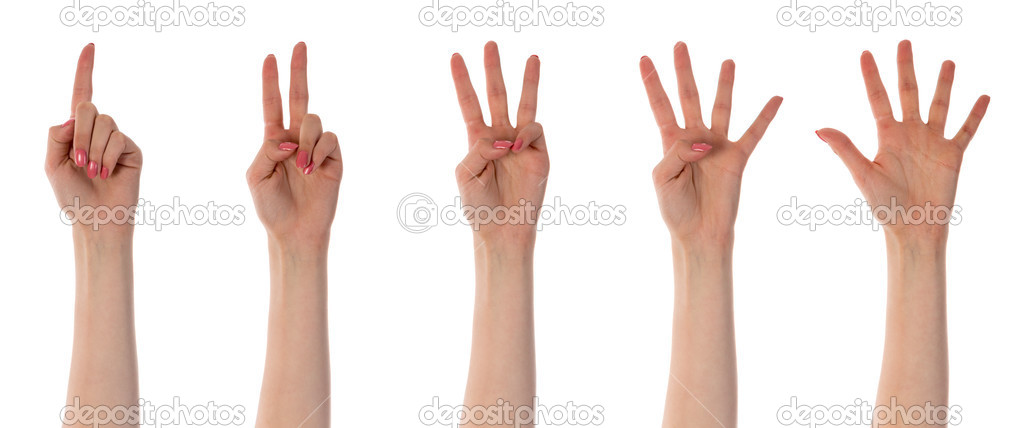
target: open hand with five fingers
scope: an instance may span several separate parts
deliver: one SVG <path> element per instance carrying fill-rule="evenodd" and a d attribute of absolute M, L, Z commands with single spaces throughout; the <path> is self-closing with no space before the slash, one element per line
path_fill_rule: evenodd
<path fill-rule="evenodd" d="M 89 44 L 82 51 L 79 58 L 71 103 L 71 118 L 63 124 L 50 128 L 45 163 L 45 171 L 61 208 L 71 206 L 105 207 L 112 211 L 123 209 L 128 212 L 132 211 L 138 202 L 140 173 L 142 164 L 142 153 L 133 141 L 119 130 L 113 119 L 109 115 L 99 113 L 96 106 L 91 102 L 93 90 L 92 77 L 96 46 Z M 94 225 L 89 221 L 75 221 L 75 230 L 86 230 L 97 226 L 99 231 L 129 237 L 133 229 L 133 221 L 118 221 L 109 221 L 94 219 L 100 223 Z"/>
<path fill-rule="evenodd" d="M 517 207 L 522 209 L 523 220 L 500 225 L 486 220 L 474 223 L 474 230 L 478 230 L 477 238 L 494 243 L 530 244 L 535 241 L 537 213 L 542 205 L 550 166 L 543 128 L 535 122 L 540 62 L 537 56 L 531 56 L 526 63 L 521 97 L 514 127 L 509 119 L 507 93 L 505 89 L 497 44 L 489 41 L 484 48 L 484 62 L 488 103 L 492 120 L 489 126 L 485 123 L 477 95 L 471 83 L 463 58 L 457 53 L 451 59 L 451 68 L 459 103 L 468 133 L 469 152 L 456 167 L 455 173 L 464 206 L 476 208 Z M 470 214 L 469 221 L 475 221 L 474 216 Z"/>
<path fill-rule="evenodd" d="M 276 58 L 272 55 L 266 56 L 262 71 L 263 89 L 264 141 L 247 173 L 247 179 L 259 217 L 273 240 L 299 244 L 313 248 L 325 249 L 329 239 L 330 227 L 335 214 L 342 171 L 342 160 L 337 136 L 332 132 L 324 132 L 319 116 L 307 113 L 309 95 L 307 81 L 307 58 L 306 45 L 300 42 L 294 48 L 291 61 L 289 113 L 290 124 L 285 129 Z"/>
<path fill-rule="evenodd" d="M 654 168 L 653 175 L 662 215 L 674 239 L 683 242 L 731 243 L 737 214 L 741 180 L 746 162 L 780 107 L 782 97 L 774 97 L 768 102 L 750 128 L 736 142 L 728 139 L 735 66 L 731 60 L 725 61 L 721 67 L 717 93 L 709 129 L 702 119 L 700 103 L 687 46 L 680 42 L 674 47 L 674 62 L 685 127 L 680 127 L 652 62 L 647 56 L 640 60 L 640 70 L 653 113 L 661 134 L 664 159 Z"/>
<path fill-rule="evenodd" d="M 848 137 L 835 129 L 825 128 L 817 131 L 818 136 L 828 144 L 848 168 L 855 182 L 876 212 L 879 206 L 909 209 L 930 206 L 948 213 L 954 203 L 959 173 L 965 149 L 976 132 L 990 101 L 988 96 L 980 96 L 959 132 L 950 140 L 944 136 L 955 67 L 954 62 L 946 61 L 942 65 L 927 122 L 923 121 L 920 110 L 918 88 L 914 70 L 912 48 L 909 41 L 902 41 L 898 48 L 899 95 L 902 111 L 902 122 L 896 120 L 885 88 L 871 52 L 863 52 L 860 62 L 869 100 L 878 131 L 878 151 L 873 161 L 863 156 Z M 948 232 L 948 217 L 940 217 L 946 214 L 938 213 L 933 217 L 937 222 L 926 221 L 917 225 L 901 216 L 889 217 L 874 216 L 883 224 L 888 234 L 894 237 L 944 244 Z"/>

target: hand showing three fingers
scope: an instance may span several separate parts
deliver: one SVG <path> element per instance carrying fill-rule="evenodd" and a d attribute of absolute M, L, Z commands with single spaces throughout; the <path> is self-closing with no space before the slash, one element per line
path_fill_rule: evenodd
<path fill-rule="evenodd" d="M 82 207 L 107 208 L 111 211 L 121 209 L 133 209 L 138 202 L 140 173 L 142 164 L 142 153 L 133 141 L 120 131 L 111 116 L 98 113 L 96 106 L 92 103 L 92 76 L 95 53 L 95 45 L 89 44 L 81 52 L 76 73 L 71 106 L 71 118 L 62 125 L 50 127 L 49 132 L 45 171 L 61 208 L 76 205 Z M 121 235 L 130 235 L 133 228 L 133 221 L 105 221 L 101 219 L 93 219 L 99 222 L 99 230 L 112 232 Z M 93 223 L 75 222 L 76 230 L 92 229 Z"/>
<path fill-rule="evenodd" d="M 291 65 L 290 94 L 290 126 L 284 128 L 282 100 L 279 87 L 276 57 L 269 55 L 264 61 L 262 73 L 263 85 L 264 143 L 247 173 L 247 180 L 260 218 L 272 238 L 324 248 L 329 240 L 330 227 L 335 215 L 342 172 L 342 160 L 337 136 L 331 132 L 323 132 L 319 117 L 308 113 L 307 56 L 305 43 L 298 43 L 293 50 Z"/>
<path fill-rule="evenodd" d="M 752 125 L 740 139 L 733 142 L 728 137 L 735 66 L 731 59 L 722 63 L 710 129 L 706 126 L 702 118 L 698 93 L 686 44 L 680 42 L 674 48 L 675 66 L 685 126 L 678 126 L 670 101 L 650 58 L 643 57 L 640 62 L 640 69 L 654 116 L 661 133 L 664 158 L 654 169 L 653 176 L 663 217 L 674 239 L 682 241 L 730 242 L 737 214 L 742 173 L 750 155 L 775 115 L 782 101 L 781 97 L 774 97 L 768 102 Z"/>
<path fill-rule="evenodd" d="M 468 133 L 469 153 L 456 167 L 456 176 L 464 206 L 477 208 L 518 207 L 523 209 L 524 221 L 512 221 L 508 224 L 484 221 L 476 223 L 479 237 L 485 240 L 495 239 L 499 242 L 531 243 L 536 237 L 536 215 L 542 205 L 550 166 L 543 129 L 535 122 L 540 63 L 538 57 L 532 56 L 527 60 L 521 97 L 515 127 L 510 123 L 507 97 L 502 74 L 497 44 L 491 41 L 485 46 L 484 58 L 488 102 L 492 118 L 490 126 L 485 123 L 477 95 L 470 81 L 464 60 L 456 53 L 451 60 L 451 69 L 459 102 Z"/>
<path fill-rule="evenodd" d="M 903 117 L 901 122 L 895 120 L 890 102 L 873 57 L 868 51 L 861 55 L 861 67 L 870 103 L 878 129 L 878 152 L 873 162 L 864 157 L 847 136 L 836 130 L 828 128 L 819 130 L 818 134 L 838 155 L 850 171 L 856 183 L 872 207 L 891 206 L 893 197 L 896 205 L 908 210 L 914 207 L 942 207 L 950 210 L 954 202 L 959 172 L 966 147 L 976 132 L 990 101 L 989 96 L 981 96 L 976 102 L 964 125 L 952 139 L 946 139 L 944 135 L 955 65 L 947 60 L 941 67 L 937 87 L 926 124 L 921 118 L 917 85 L 910 41 L 902 41 L 898 48 L 899 91 Z M 932 217 L 940 222 L 916 224 L 903 218 L 884 219 L 878 216 L 887 231 L 898 237 L 917 238 L 941 242 L 947 237 L 948 228 L 947 217 Z"/>

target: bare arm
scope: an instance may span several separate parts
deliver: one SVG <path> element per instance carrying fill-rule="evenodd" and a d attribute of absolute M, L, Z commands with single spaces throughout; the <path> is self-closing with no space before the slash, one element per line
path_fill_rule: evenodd
<path fill-rule="evenodd" d="M 270 305 L 265 366 L 256 427 L 329 427 L 331 394 L 327 313 L 327 260 L 330 231 L 336 210 L 343 168 L 338 140 L 335 134 L 323 131 L 319 116 L 308 114 L 307 51 L 305 43 L 298 43 L 292 52 L 289 111 L 290 125 L 285 128 L 276 57 L 269 55 L 264 61 L 262 72 L 265 133 L 263 144 L 247 173 L 247 179 L 259 217 L 267 231 L 270 269 Z"/>

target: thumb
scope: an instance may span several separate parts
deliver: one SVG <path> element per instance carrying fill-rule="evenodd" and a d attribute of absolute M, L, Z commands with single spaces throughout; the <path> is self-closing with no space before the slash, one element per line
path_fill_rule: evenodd
<path fill-rule="evenodd" d="M 73 118 L 60 125 L 54 126 L 49 129 L 47 147 L 45 161 L 45 167 L 49 172 L 55 169 L 63 162 L 72 159 L 71 152 L 71 147 L 73 140 L 75 125 Z"/>
<path fill-rule="evenodd" d="M 688 163 L 695 162 L 703 158 L 708 154 L 712 147 L 708 144 L 700 143 L 693 144 L 684 140 L 679 140 L 673 144 L 665 154 L 661 162 L 654 168 L 653 175 L 655 182 L 659 184 L 667 182 L 677 177 L 681 174 Z"/>
<path fill-rule="evenodd" d="M 483 138 L 476 141 L 470 148 L 469 152 L 458 165 L 456 168 L 456 178 L 459 183 L 466 183 L 475 178 L 477 180 L 490 164 L 491 161 L 499 159 L 509 154 L 514 143 L 509 141 L 501 140 L 496 141 L 492 139 Z"/>
<path fill-rule="evenodd" d="M 824 128 L 815 132 L 819 138 L 828 144 L 846 166 L 852 175 L 854 179 L 858 181 L 869 169 L 873 163 L 865 157 L 845 134 L 837 130 L 830 128 Z"/>
<path fill-rule="evenodd" d="M 263 144 L 247 172 L 246 177 L 250 186 L 253 186 L 269 177 L 273 174 L 278 163 L 282 162 L 295 154 L 299 146 L 297 143 L 289 142 L 284 142 L 273 139 L 267 139 Z"/>

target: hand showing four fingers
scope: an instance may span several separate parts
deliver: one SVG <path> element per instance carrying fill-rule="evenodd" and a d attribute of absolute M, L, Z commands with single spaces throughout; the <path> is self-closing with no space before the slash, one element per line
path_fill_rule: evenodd
<path fill-rule="evenodd" d="M 728 137 L 735 66 L 731 59 L 722 63 L 710 129 L 706 126 L 702 118 L 698 93 L 691 66 L 687 46 L 680 42 L 674 48 L 675 67 L 685 126 L 678 126 L 670 101 L 650 58 L 643 57 L 640 62 L 640 69 L 654 116 L 661 133 L 664 158 L 654 169 L 653 176 L 662 215 L 674 239 L 684 242 L 730 242 L 737 215 L 741 178 L 747 160 L 774 117 L 782 101 L 781 97 L 774 97 L 765 106 L 759 116 L 740 139 L 733 142 Z"/>

